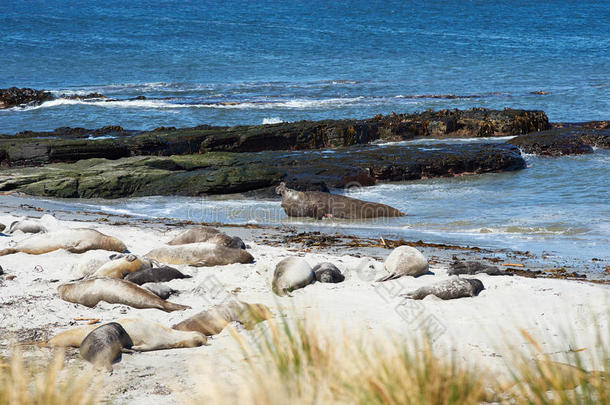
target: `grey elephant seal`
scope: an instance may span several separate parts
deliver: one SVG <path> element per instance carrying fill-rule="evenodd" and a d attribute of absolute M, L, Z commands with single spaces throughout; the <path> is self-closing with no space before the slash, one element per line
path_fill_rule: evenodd
<path fill-rule="evenodd" d="M 380 278 L 376 281 L 385 281 L 395 279 L 406 275 L 413 276 L 418 276 L 427 273 L 429 269 L 429 265 L 427 260 L 423 254 L 413 247 L 405 246 L 399 246 L 392 251 L 384 263 L 386 269 L 389 273 L 388 275 Z"/>
<path fill-rule="evenodd" d="M 338 283 L 344 281 L 345 277 L 337 267 L 333 264 L 329 262 L 323 262 L 325 263 L 320 263 L 313 267 L 313 273 L 314 271 L 316 281 L 326 283 Z"/>
<path fill-rule="evenodd" d="M 304 259 L 297 257 L 289 257 L 280 261 L 276 266 L 273 277 L 272 286 L 272 291 L 279 296 L 285 296 L 290 292 L 304 287 L 314 282 L 315 280 L 315 275 L 311 267 Z"/>
<path fill-rule="evenodd" d="M 512 275 L 511 273 L 505 272 L 499 269 L 498 267 L 479 262 L 473 261 L 455 261 L 449 265 L 450 267 L 447 274 L 454 275 L 466 274 L 471 275 L 479 274 L 498 275 Z"/>
<path fill-rule="evenodd" d="M 5 230 L 6 226 L 4 224 L 0 223 L 0 233 L 1 233 Z"/>
<path fill-rule="evenodd" d="M 453 276 L 448 280 L 443 281 L 427 286 L 422 287 L 412 292 L 404 294 L 401 294 L 401 296 L 412 299 L 419 300 L 429 295 L 433 295 L 444 300 L 466 297 L 473 297 L 479 294 L 484 288 L 483 283 L 477 279 L 471 279 L 461 278 L 457 276 Z"/>
<path fill-rule="evenodd" d="M 251 329 L 258 323 L 272 318 L 269 308 L 262 304 L 253 304 L 237 301 L 231 301 L 228 303 L 215 306 L 208 310 L 199 313 L 173 326 L 173 329 L 184 331 L 194 331 L 209 336 L 218 334 L 231 322 L 238 322 L 244 325 L 247 329 Z"/>
<path fill-rule="evenodd" d="M 58 289 L 61 299 L 66 301 L 80 304 L 89 307 L 93 307 L 102 301 L 112 304 L 121 304 L 140 309 L 149 308 L 154 308 L 169 312 L 188 309 L 191 307 L 162 300 L 156 295 L 148 290 L 128 281 L 110 278 L 96 278 L 59 285 Z"/>
<path fill-rule="evenodd" d="M 20 231 L 24 233 L 30 233 L 34 234 L 39 233 L 46 233 L 47 229 L 43 225 L 36 221 L 28 220 L 21 220 L 19 221 L 15 221 L 11 223 L 7 231 L 8 234 L 11 234 L 17 231 Z"/>
<path fill-rule="evenodd" d="M 400 217 L 406 215 L 400 211 L 387 205 L 373 202 L 364 201 L 344 196 L 316 191 L 310 191 L 302 192 L 286 188 L 285 183 L 281 183 L 276 189 L 276 193 L 282 196 L 282 200 L 281 205 L 287 215 L 293 217 L 309 217 L 319 219 L 326 217 L 331 217 L 345 219 L 362 219 L 384 217 Z"/>
<path fill-rule="evenodd" d="M 150 291 L 156 295 L 160 298 L 165 300 L 169 298 L 171 295 L 176 293 L 177 291 L 164 284 L 160 283 L 146 283 L 141 285 L 141 287 L 146 289 Z"/>
<path fill-rule="evenodd" d="M 92 331 L 85 337 L 80 346 L 80 353 L 83 358 L 98 367 L 103 367 L 112 372 L 112 364 L 120 361 L 122 356 L 122 350 L 131 348 L 133 343 L 130 337 L 122 326 L 116 322 L 112 322 L 98 327 Z"/>
<path fill-rule="evenodd" d="M 43 234 L 36 234 L 19 242 L 12 248 L 0 250 L 0 256 L 21 252 L 31 254 L 42 254 L 60 249 L 64 249 L 72 253 L 82 253 L 89 250 L 99 249 L 104 250 L 120 252 L 125 252 L 127 249 L 124 243 L 115 237 L 109 236 L 92 229 L 82 228 L 57 231 Z"/>
<path fill-rule="evenodd" d="M 186 231 L 179 235 L 166 244 L 171 245 L 179 245 L 204 242 L 207 242 L 231 248 L 242 249 L 246 249 L 245 243 L 238 237 L 232 237 L 212 227 L 204 226 L 201 227 L 193 228 Z"/>
<path fill-rule="evenodd" d="M 230 248 L 210 243 L 193 243 L 184 245 L 170 246 L 166 246 L 154 249 L 144 256 L 162 263 L 171 264 L 184 264 L 194 266 L 212 266 L 225 265 L 237 263 L 250 263 L 254 261 L 253 255 L 242 249 Z"/>
<path fill-rule="evenodd" d="M 168 328 L 159 324 L 135 318 L 133 319 L 124 319 L 116 321 L 125 329 L 133 343 L 132 350 L 137 351 L 149 351 L 176 348 L 198 347 L 207 343 L 207 337 L 199 332 L 189 331 L 180 331 Z M 61 332 L 48 341 L 44 345 L 48 346 L 71 347 L 80 347 L 85 337 L 98 326 L 94 325 L 85 325 L 80 327 Z"/>
<path fill-rule="evenodd" d="M 191 275 L 186 275 L 174 268 L 167 266 L 163 266 L 161 267 L 155 267 L 138 271 L 137 272 L 128 274 L 124 279 L 126 280 L 139 285 L 147 283 L 153 283 L 166 282 L 175 279 L 191 278 Z"/>

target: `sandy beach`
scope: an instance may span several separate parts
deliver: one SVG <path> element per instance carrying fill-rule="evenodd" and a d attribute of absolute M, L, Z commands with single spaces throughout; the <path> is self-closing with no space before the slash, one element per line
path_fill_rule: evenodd
<path fill-rule="evenodd" d="M 60 332 L 87 323 L 76 318 L 100 319 L 100 323 L 126 318 L 140 318 L 171 326 L 209 307 L 235 299 L 268 305 L 277 319 L 283 316 L 316 320 L 325 331 L 356 337 L 413 339 L 428 330 L 436 354 L 455 358 L 481 369 L 502 373 L 505 358 L 512 349 L 535 352 L 530 342 L 520 334 L 522 328 L 538 342 L 544 353 L 561 360 L 575 350 L 594 351 L 598 342 L 598 332 L 609 329 L 610 286 L 582 281 L 502 276 L 476 275 L 486 287 L 477 297 L 444 301 L 430 296 L 421 301 L 406 300 L 399 295 L 449 277 L 447 261 L 435 259 L 430 266 L 430 273 L 416 278 L 407 276 L 380 284 L 373 281 L 386 273 L 382 261 L 390 253 L 390 249 L 352 249 L 341 252 L 331 248 L 311 249 L 265 244 L 270 235 L 255 229 L 235 227 L 223 229 L 227 234 L 241 235 L 255 259 L 255 263 L 208 267 L 173 266 L 193 278 L 170 281 L 168 285 L 179 292 L 167 300 L 191 306 L 190 310 L 167 313 L 154 309 L 135 309 L 127 306 L 102 303 L 93 308 L 63 301 L 58 297 L 57 286 L 80 276 L 76 270 L 78 265 L 92 259 L 108 256 L 110 252 L 97 250 L 77 255 L 61 250 L 41 255 L 18 253 L 0 258 L 5 275 L 0 276 L 0 349 L 7 355 L 11 343 L 40 342 Z M 209 345 L 187 349 L 175 349 L 125 355 L 106 379 L 105 397 L 117 403 L 143 403 L 154 401 L 177 403 L 191 394 L 197 369 L 202 366 L 231 382 L 242 365 L 235 341 L 228 328 L 208 341 Z M 114 225 L 86 220 L 57 219 L 47 214 L 41 220 L 49 230 L 82 227 L 90 227 L 122 240 L 133 254 L 141 255 L 166 243 L 187 228 L 150 223 Z M 311 266 L 326 261 L 334 263 L 347 278 L 340 284 L 315 283 L 292 293 L 292 297 L 276 297 L 270 289 L 275 265 L 283 258 L 294 255 L 303 257 Z M 68 349 L 68 364 L 81 369 L 89 367 L 75 349 Z M 0 249 L 29 236 L 18 232 L 0 237 Z M 245 337 L 254 339 L 266 325 L 265 321 L 250 331 L 237 324 L 232 325 Z M 29 356 L 47 356 L 51 350 L 25 344 L 22 349 Z M 9 224 L 19 218 L 8 212 L 0 214 L 0 223 Z M 40 217 L 43 213 L 31 212 L 31 216 Z"/>

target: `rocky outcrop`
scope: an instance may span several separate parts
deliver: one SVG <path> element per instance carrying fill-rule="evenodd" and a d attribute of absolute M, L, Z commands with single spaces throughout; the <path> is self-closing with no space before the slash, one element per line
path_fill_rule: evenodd
<path fill-rule="evenodd" d="M 266 125 L 225 127 L 203 125 L 192 128 L 160 128 L 146 132 L 127 131 L 120 127 L 106 127 L 99 130 L 89 130 L 81 128 L 62 128 L 49 132 L 22 132 L 18 134 L 0 136 L 0 163 L 6 166 L 28 166 L 59 162 L 72 162 L 84 159 L 97 158 L 115 159 L 132 156 L 166 156 L 213 152 L 237 152 L 241 153 L 277 150 L 304 150 L 341 147 L 370 143 L 374 141 L 397 141 L 423 137 L 469 137 L 514 135 L 546 129 L 549 125 L 546 115 L 542 111 L 470 109 L 465 111 L 455 110 L 430 111 L 416 114 L 395 114 L 362 120 L 344 120 L 304 121 Z"/>
<path fill-rule="evenodd" d="M 518 136 L 508 141 L 511 144 L 518 146 L 523 152 L 528 153 L 549 156 L 555 156 L 593 153 L 593 147 L 605 149 L 610 148 L 610 126 L 607 121 L 596 121 L 577 124 L 575 123 L 567 123 L 555 124 L 552 129 L 545 131 Z"/>
<path fill-rule="evenodd" d="M 26 88 L 21 88 L 13 87 L 6 89 L 0 89 L 0 109 L 13 107 L 22 105 L 31 104 L 36 105 L 49 100 L 54 99 L 50 92 Z"/>
<path fill-rule="evenodd" d="M 339 188 L 352 185 L 360 179 L 363 185 L 371 185 L 378 181 L 400 181 L 432 177 L 524 169 L 526 164 L 516 147 L 504 144 L 470 144 L 466 145 L 435 145 L 435 150 L 415 146 L 393 145 L 380 147 L 358 146 L 333 150 L 301 152 L 297 151 L 268 151 L 257 153 L 237 153 L 213 152 L 202 154 L 174 156 L 139 156 L 114 159 L 86 159 L 70 164 L 64 163 L 48 164 L 41 167 L 14 168 L 0 171 L 0 192 L 19 191 L 33 195 L 58 197 L 111 198 L 152 195 L 195 195 L 237 193 L 271 188 L 283 181 L 291 188 L 302 190 L 318 190 L 326 188 Z"/>

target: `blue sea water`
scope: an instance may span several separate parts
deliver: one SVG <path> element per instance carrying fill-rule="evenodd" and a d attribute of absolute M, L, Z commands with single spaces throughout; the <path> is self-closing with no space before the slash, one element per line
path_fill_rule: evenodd
<path fill-rule="evenodd" d="M 130 129 L 150 129 L 160 126 L 174 126 L 254 124 L 307 119 L 370 117 L 380 113 L 419 111 L 432 108 L 507 107 L 545 110 L 551 121 L 578 121 L 610 119 L 610 1 L 389 1 L 379 2 L 357 1 L 118 1 L 91 2 L 67 1 L 0 1 L 0 89 L 12 86 L 49 89 L 56 95 L 100 92 L 112 100 L 79 101 L 61 98 L 44 104 L 0 110 L 0 134 L 27 130 L 49 130 L 62 126 L 98 127 L 117 124 Z M 598 258 L 610 265 L 610 156 L 606 150 L 590 155 L 555 159 L 527 156 L 529 168 L 524 171 L 383 185 L 351 192 L 356 197 L 388 203 L 407 211 L 411 216 L 383 224 L 340 224 L 368 233 L 492 247 L 508 247 L 582 259 Z M 299 224 L 286 218 L 276 201 L 255 201 L 162 197 L 107 201 L 58 201 L 59 206 L 84 207 L 136 214 L 213 221 Z M 449 94 L 457 98 L 430 98 Z"/>

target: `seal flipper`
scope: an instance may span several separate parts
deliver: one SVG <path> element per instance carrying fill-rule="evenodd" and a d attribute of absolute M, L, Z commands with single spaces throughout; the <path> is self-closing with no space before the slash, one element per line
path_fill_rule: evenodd
<path fill-rule="evenodd" d="M 0 250 L 0 256 L 8 255 L 13 254 L 18 252 L 19 251 L 13 248 L 8 248 L 6 249 Z"/>
<path fill-rule="evenodd" d="M 382 282 L 391 280 L 396 279 L 402 276 L 392 273 L 388 275 L 380 278 L 375 281 L 378 282 Z"/>

